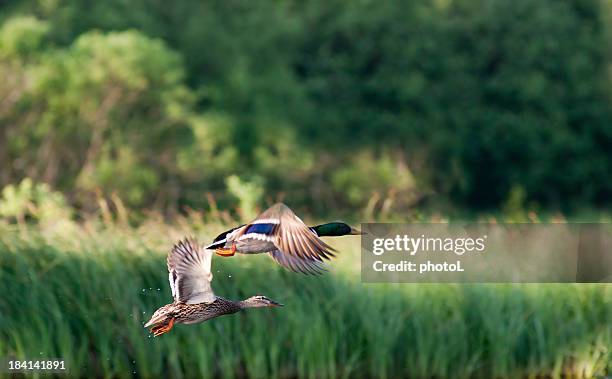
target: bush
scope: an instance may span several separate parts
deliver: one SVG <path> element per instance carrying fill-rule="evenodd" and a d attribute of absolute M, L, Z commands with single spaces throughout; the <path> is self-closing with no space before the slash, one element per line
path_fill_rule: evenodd
<path fill-rule="evenodd" d="M 37 222 L 44 223 L 58 222 L 60 220 L 69 220 L 72 215 L 72 210 L 67 204 L 66 200 L 61 193 L 50 190 L 49 186 L 43 183 L 33 183 L 29 178 L 25 178 L 19 185 L 8 185 L 2 189 L 0 200 L 0 217 L 10 221 L 14 221 L 23 224 L 27 218 L 31 218 Z"/>
<path fill-rule="evenodd" d="M 181 0 L 170 11 L 161 2 L 81 1 L 49 2 L 42 8 L 33 0 L 4 8 L 12 12 L 33 12 L 44 19 L 8 17 L 0 34 L 0 74 L 12 79 L 0 84 L 0 92 L 18 95 L 0 97 L 0 159 L 12 163 L 0 176 L 0 184 L 15 183 L 27 176 L 52 184 L 86 206 L 92 191 L 117 192 L 133 207 L 179 208 L 184 205 L 202 207 L 202 192 L 216 193 L 226 203 L 224 177 L 263 177 L 265 194 L 321 212 L 363 208 L 376 193 L 386 193 L 388 185 L 362 181 L 372 169 L 357 156 L 394 152 L 414 176 L 418 191 L 437 195 L 433 201 L 471 209 L 498 208 L 510 200 L 513 187 L 525 190 L 524 203 L 547 209 L 609 206 L 612 195 L 612 127 L 612 105 L 609 95 L 606 4 L 599 0 L 541 1 L 472 0 L 375 2 L 370 0 L 315 2 L 208 2 Z M 396 210 L 405 210 L 411 201 L 397 201 Z M 123 185 L 112 179 L 112 173 L 121 173 Z"/>

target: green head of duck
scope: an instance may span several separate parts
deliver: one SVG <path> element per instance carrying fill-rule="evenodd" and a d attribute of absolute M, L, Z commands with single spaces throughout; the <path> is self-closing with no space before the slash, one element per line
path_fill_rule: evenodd
<path fill-rule="evenodd" d="M 319 236 L 328 236 L 332 237 L 335 236 L 356 235 L 360 235 L 364 233 L 356 229 L 345 223 L 341 222 L 331 222 L 312 227 L 311 229 Z"/>

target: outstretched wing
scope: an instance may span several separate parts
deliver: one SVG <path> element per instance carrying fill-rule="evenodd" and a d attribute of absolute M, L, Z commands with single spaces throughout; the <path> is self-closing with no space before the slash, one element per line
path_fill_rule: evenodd
<path fill-rule="evenodd" d="M 288 254 L 285 254 L 278 250 L 275 250 L 269 253 L 270 255 L 278 264 L 295 272 L 301 272 L 305 274 L 310 274 L 317 275 L 321 274 L 326 271 L 327 271 L 325 262 L 316 260 L 311 260 L 299 258 Z"/>
<path fill-rule="evenodd" d="M 200 248 L 199 244 L 194 238 L 189 239 L 183 239 L 174 246 L 167 258 L 167 262 L 169 274 L 169 280 L 173 296 L 175 301 L 191 304 L 214 302 L 215 298 L 211 285 L 212 277 L 211 269 L 212 251 Z"/>
<path fill-rule="evenodd" d="M 321 240 L 318 236 L 295 215 L 292 210 L 282 203 L 278 203 L 269 208 L 254 220 L 239 231 L 238 240 L 249 239 L 254 239 L 264 242 L 271 242 L 277 249 L 269 253 L 281 265 L 294 271 L 299 271 L 307 273 L 318 273 L 322 271 L 323 266 L 323 259 L 329 259 L 334 256 L 334 249 Z"/>

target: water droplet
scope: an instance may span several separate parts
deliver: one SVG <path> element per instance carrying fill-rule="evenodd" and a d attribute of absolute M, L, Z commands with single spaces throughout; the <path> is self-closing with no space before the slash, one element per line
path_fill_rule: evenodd
<path fill-rule="evenodd" d="M 228 278 L 231 278 L 233 276 L 229 275 L 228 274 Z"/>
<path fill-rule="evenodd" d="M 157 291 L 160 291 L 162 289 L 158 288 L 157 287 Z"/>
<path fill-rule="evenodd" d="M 147 291 L 143 288 L 142 291 L 143 292 Z"/>

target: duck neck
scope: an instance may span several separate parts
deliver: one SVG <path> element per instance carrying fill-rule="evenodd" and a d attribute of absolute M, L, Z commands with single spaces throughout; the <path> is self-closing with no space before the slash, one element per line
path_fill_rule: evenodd
<path fill-rule="evenodd" d="M 257 308 L 266 307 L 269 305 L 265 303 L 263 303 L 255 298 L 250 297 L 248 298 L 238 302 L 240 309 L 253 308 Z"/>
<path fill-rule="evenodd" d="M 202 304 L 204 308 L 211 306 L 215 308 L 221 309 L 223 314 L 229 314 L 239 312 L 242 308 L 241 301 L 236 301 L 230 300 L 217 296 L 215 300 L 212 304 Z"/>
<path fill-rule="evenodd" d="M 239 305 L 240 309 L 244 309 L 251 308 L 260 307 L 261 305 L 252 299 L 250 298 L 246 299 L 245 299 L 238 302 L 238 307 Z"/>

